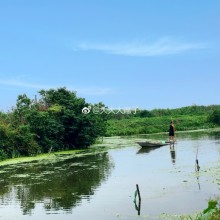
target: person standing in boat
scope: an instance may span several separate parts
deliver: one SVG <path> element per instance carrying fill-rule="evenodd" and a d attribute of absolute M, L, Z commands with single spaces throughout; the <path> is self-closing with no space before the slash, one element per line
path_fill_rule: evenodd
<path fill-rule="evenodd" d="M 175 130 L 174 124 L 172 120 L 170 123 L 169 132 L 169 141 L 170 141 L 174 142 Z"/>

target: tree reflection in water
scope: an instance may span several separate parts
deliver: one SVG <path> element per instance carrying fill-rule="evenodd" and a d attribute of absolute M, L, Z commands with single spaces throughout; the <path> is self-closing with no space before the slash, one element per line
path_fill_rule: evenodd
<path fill-rule="evenodd" d="M 112 163 L 107 152 L 102 153 L 98 153 L 91 155 L 77 157 L 57 156 L 58 160 L 51 162 L 46 161 L 43 163 L 36 162 L 13 165 L 2 167 L 0 182 L 0 197 L 2 205 L 6 205 L 13 201 L 19 201 L 23 214 L 31 214 L 35 207 L 36 203 L 43 203 L 45 211 L 53 211 L 64 210 L 67 212 L 71 212 L 72 208 L 80 204 L 82 197 L 86 197 L 89 200 L 101 183 L 107 179 L 113 167 Z M 65 161 L 63 157 L 67 157 Z"/>

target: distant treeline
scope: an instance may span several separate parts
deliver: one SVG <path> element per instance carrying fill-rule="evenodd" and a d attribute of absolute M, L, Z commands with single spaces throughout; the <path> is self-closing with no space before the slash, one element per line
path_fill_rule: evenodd
<path fill-rule="evenodd" d="M 143 134 L 148 134 L 160 132 L 167 132 L 169 128 L 169 124 L 171 120 L 173 120 L 176 128 L 179 131 L 201 129 L 213 128 L 220 125 L 220 105 L 200 106 L 193 105 L 191 106 L 173 109 L 155 109 L 150 111 L 148 110 L 136 110 L 135 112 L 127 113 L 110 114 L 108 120 L 107 132 L 106 135 L 109 136 L 120 135 Z"/>
<path fill-rule="evenodd" d="M 78 98 L 75 92 L 68 91 L 66 88 L 60 88 L 56 90 L 52 89 L 47 91 L 42 89 L 39 93 L 40 97 L 41 98 L 32 100 L 25 94 L 18 96 L 16 106 L 13 110 L 7 113 L 0 112 L 0 159 L 12 158 L 14 157 L 34 155 L 41 153 L 86 147 L 94 143 L 97 137 L 105 135 L 106 129 L 106 115 L 102 114 L 95 114 L 92 112 L 86 115 L 88 108 L 104 108 L 105 106 L 101 103 L 93 105 L 86 103 L 83 98 Z M 82 113 L 82 109 L 86 109 L 84 113 Z"/>
<path fill-rule="evenodd" d="M 206 116 L 214 112 L 215 111 L 220 111 L 220 105 L 213 105 L 205 106 L 193 105 L 191 106 L 184 107 L 172 109 L 158 109 L 148 110 L 142 109 L 144 110 L 138 109 L 137 109 L 134 111 L 128 111 L 124 113 L 119 112 L 119 114 L 116 109 L 116 114 L 113 113 L 109 115 L 109 119 L 117 119 L 132 118 L 136 117 L 137 118 L 156 117 L 166 116 L 175 117 L 180 115 L 197 116 L 206 115 Z"/>

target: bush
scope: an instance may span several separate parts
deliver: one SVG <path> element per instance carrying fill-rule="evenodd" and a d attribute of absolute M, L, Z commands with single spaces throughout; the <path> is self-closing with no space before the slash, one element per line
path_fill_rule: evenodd
<path fill-rule="evenodd" d="M 91 111 L 89 114 L 82 114 L 82 108 L 90 106 L 88 107 L 99 109 L 106 107 L 101 103 L 93 105 L 86 103 L 83 98 L 78 98 L 75 92 L 68 91 L 66 88 L 60 88 L 56 90 L 53 89 L 47 90 L 40 90 L 40 99 L 34 101 L 29 99 L 26 94 L 20 95 L 18 97 L 16 107 L 8 114 L 0 113 L 0 159 L 23 156 L 31 156 L 39 153 L 63 150 L 70 149 L 87 147 L 94 143 L 99 136 L 104 136 L 106 129 L 106 114 L 97 114 Z"/>
<path fill-rule="evenodd" d="M 208 117 L 208 121 L 215 124 L 220 125 L 220 110 L 214 110 Z"/>

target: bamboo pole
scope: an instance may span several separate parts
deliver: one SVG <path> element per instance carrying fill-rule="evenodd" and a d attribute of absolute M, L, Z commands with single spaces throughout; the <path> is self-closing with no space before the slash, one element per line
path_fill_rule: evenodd
<path fill-rule="evenodd" d="M 141 201 L 140 191 L 139 188 L 138 184 L 136 184 L 137 191 L 138 193 L 139 201 Z"/>

